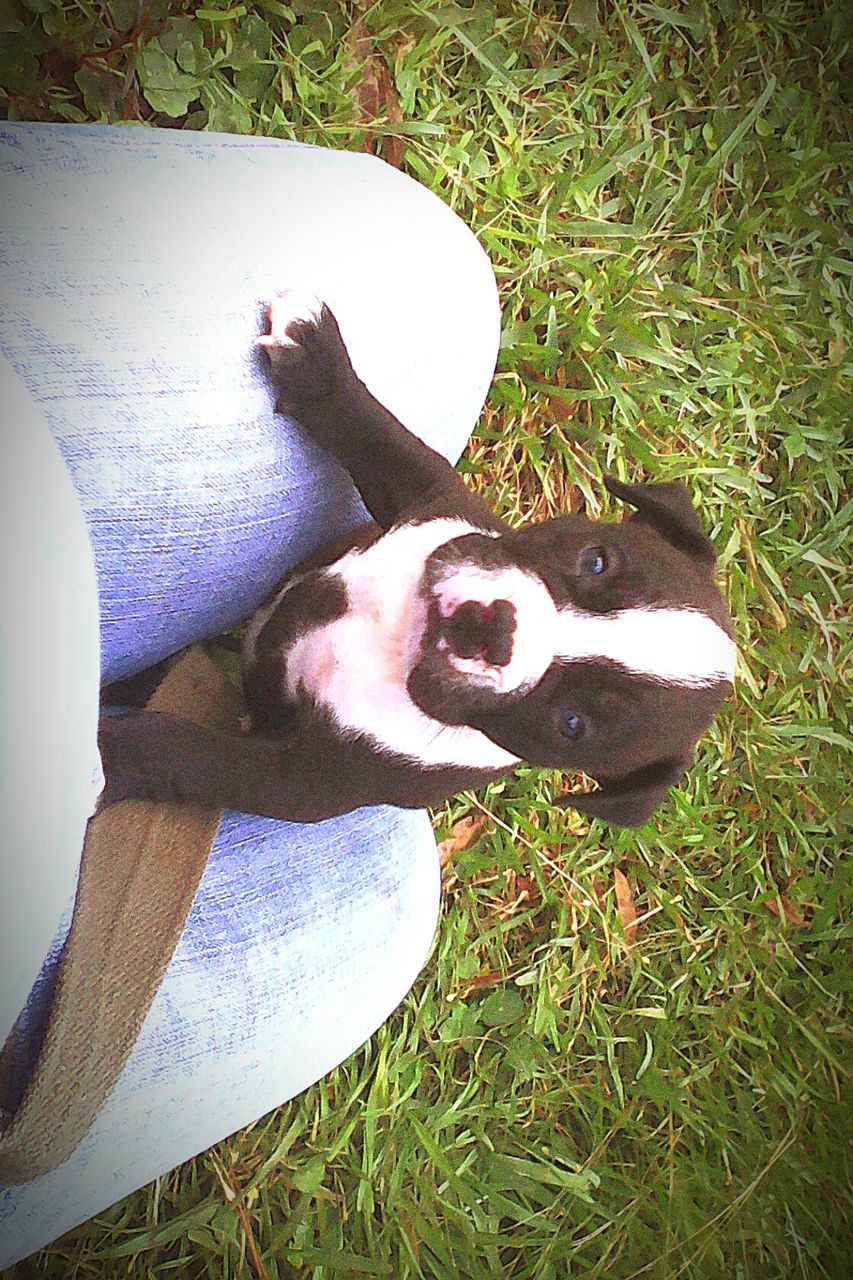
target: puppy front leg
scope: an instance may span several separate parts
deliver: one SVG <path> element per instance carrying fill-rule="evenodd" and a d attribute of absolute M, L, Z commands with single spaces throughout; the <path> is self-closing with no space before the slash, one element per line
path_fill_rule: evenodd
<path fill-rule="evenodd" d="M 311 822 L 343 811 L 331 780 L 316 769 L 316 761 L 301 747 L 297 737 L 248 735 L 209 729 L 167 713 L 143 712 L 101 717 L 98 743 L 105 776 L 105 786 L 97 812 L 125 799 L 134 798 L 173 802 L 193 802 L 209 808 L 226 808 L 294 821 Z"/>
<path fill-rule="evenodd" d="M 301 298 L 289 291 L 276 295 L 267 307 L 270 332 L 257 340 L 268 356 L 279 410 L 290 414 L 343 465 L 352 478 L 370 514 L 383 530 L 415 514 L 463 516 L 489 528 L 503 527 L 485 503 L 469 491 L 447 460 L 408 431 L 371 393 L 355 373 L 336 320 L 328 306 L 318 300 Z"/>

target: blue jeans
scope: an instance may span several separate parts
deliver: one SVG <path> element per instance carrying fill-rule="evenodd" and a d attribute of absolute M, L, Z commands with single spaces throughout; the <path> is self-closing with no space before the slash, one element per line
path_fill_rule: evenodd
<path fill-rule="evenodd" d="M 5 562 L 0 660 L 0 728 L 10 744 L 0 764 L 0 799 L 9 841 L 0 855 L 0 1043 L 13 1027 L 21 1090 L 67 927 L 83 835 L 100 781 L 95 739 L 99 674 L 104 681 L 135 673 L 186 644 L 217 634 L 251 614 L 277 580 L 324 541 L 365 518 L 347 476 L 273 409 L 270 388 L 252 344 L 264 299 L 274 288 L 301 283 L 330 301 L 364 381 L 412 428 L 451 458 L 458 455 L 479 412 L 494 368 L 498 334 L 497 294 L 489 265 L 469 230 L 429 192 L 373 158 L 269 140 L 120 128 L 0 124 L 0 413 L 0 515 Z M 0 1188 L 0 1266 L 7 1265 L 296 1094 L 350 1054 L 399 1003 L 424 962 L 434 932 L 438 899 L 437 854 L 426 815 L 378 807 L 310 827 L 226 812 L 184 934 L 120 1080 L 82 1145 L 67 1164 L 21 1188 Z"/>

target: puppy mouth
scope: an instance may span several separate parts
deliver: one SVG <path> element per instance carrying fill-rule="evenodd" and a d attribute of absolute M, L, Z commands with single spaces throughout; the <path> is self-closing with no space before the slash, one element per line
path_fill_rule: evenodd
<path fill-rule="evenodd" d="M 511 661 L 516 623 L 516 609 L 509 600 L 499 599 L 489 602 L 473 599 L 452 604 L 433 593 L 428 606 L 424 647 L 446 657 L 453 668 L 461 674 L 475 675 L 478 671 L 484 676 L 489 668 L 495 669 L 506 668 Z"/>
<path fill-rule="evenodd" d="M 473 583 L 463 575 L 453 575 L 430 585 L 422 598 L 424 608 L 419 658 L 431 669 L 433 679 L 463 698 L 466 691 L 503 696 L 522 694 L 537 683 L 553 659 L 550 635 L 550 615 L 555 612 L 549 597 L 538 594 L 532 599 L 513 582 L 489 583 L 480 580 Z"/>
<path fill-rule="evenodd" d="M 506 695 L 507 675 L 511 668 L 515 627 L 515 607 L 507 600 L 450 599 L 433 588 L 421 595 L 422 629 L 415 661 L 407 678 L 406 687 L 414 702 L 431 717 L 446 724 L 470 724 L 477 710 Z"/>
<path fill-rule="evenodd" d="M 478 671 L 487 672 L 489 668 L 507 667 L 510 662 L 515 631 L 515 607 L 507 600 L 496 600 L 486 603 L 481 600 L 463 600 L 458 604 L 449 605 L 435 596 L 430 599 L 424 643 L 425 647 L 443 655 L 460 674 L 474 675 Z"/>
<path fill-rule="evenodd" d="M 418 592 L 419 607 L 418 636 L 406 686 L 422 709 L 440 708 L 438 718 L 455 722 L 482 704 L 521 696 L 539 681 L 552 662 L 556 606 L 543 580 L 515 563 L 503 552 L 499 538 L 477 533 L 441 545 L 426 561 Z"/>

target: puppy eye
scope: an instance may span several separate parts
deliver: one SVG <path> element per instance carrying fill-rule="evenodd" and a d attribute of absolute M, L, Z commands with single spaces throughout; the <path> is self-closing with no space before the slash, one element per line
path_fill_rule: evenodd
<path fill-rule="evenodd" d="M 579 559 L 579 573 L 590 576 L 597 576 L 605 572 L 609 563 L 606 551 L 601 546 L 594 546 L 583 549 Z"/>
<path fill-rule="evenodd" d="M 577 714 L 571 711 L 563 709 L 559 714 L 558 723 L 559 731 L 564 738 L 569 741 L 576 741 L 583 735 L 585 727 L 582 718 Z"/>

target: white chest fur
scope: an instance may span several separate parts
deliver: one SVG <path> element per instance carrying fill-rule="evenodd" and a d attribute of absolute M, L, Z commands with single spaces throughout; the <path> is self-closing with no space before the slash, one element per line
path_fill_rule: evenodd
<path fill-rule="evenodd" d="M 365 550 L 348 552 L 330 571 L 345 583 L 350 607 L 345 615 L 297 640 L 287 656 L 287 693 L 292 697 L 306 694 L 328 711 L 347 734 L 364 735 L 379 747 L 429 766 L 454 766 L 489 769 L 511 768 L 518 760 L 477 730 L 464 726 L 448 726 L 427 716 L 409 697 L 405 684 L 416 659 L 425 621 L 425 606 L 417 590 L 426 558 L 442 543 L 473 530 L 466 521 L 447 518 L 396 528 Z"/>

